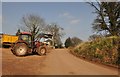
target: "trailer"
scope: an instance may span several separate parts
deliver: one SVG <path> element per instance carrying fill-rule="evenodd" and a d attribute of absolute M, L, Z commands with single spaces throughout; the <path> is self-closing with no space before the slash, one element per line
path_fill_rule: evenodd
<path fill-rule="evenodd" d="M 18 39 L 18 36 L 14 35 L 4 34 L 0 34 L 0 38 L 1 46 L 6 47 L 6 46 L 10 46 L 15 43 Z"/>

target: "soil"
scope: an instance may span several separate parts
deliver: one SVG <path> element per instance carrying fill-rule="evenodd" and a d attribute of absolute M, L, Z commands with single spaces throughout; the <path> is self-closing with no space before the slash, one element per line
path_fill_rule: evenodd
<path fill-rule="evenodd" d="M 18 57 L 12 54 L 12 52 L 11 52 L 9 47 L 9 49 L 5 48 L 7 49 L 0 49 L 2 53 L 2 58 L 0 58 L 1 61 L 2 59 L 2 75 L 118 75 L 118 69 L 109 68 L 104 66 L 99 65 L 85 61 L 84 60 L 77 57 L 69 53 L 70 52 L 66 49 L 54 49 L 50 51 L 50 52 L 43 56 L 35 55 L 36 54 L 32 55 L 28 55 L 24 57 Z"/>

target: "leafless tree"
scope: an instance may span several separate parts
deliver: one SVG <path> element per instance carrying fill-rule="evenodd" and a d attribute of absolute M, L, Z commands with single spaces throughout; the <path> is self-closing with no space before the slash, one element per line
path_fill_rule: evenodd
<path fill-rule="evenodd" d="M 61 38 L 64 34 L 63 30 L 65 30 L 57 24 L 56 23 L 52 23 L 50 24 L 46 27 L 46 31 L 51 34 L 53 35 L 53 45 L 58 44 L 56 45 L 60 45 L 62 42 L 61 43 Z"/>
<path fill-rule="evenodd" d="M 82 40 L 81 39 L 77 37 L 72 37 L 74 38 L 71 38 L 73 45 L 74 46 L 76 46 L 80 44 L 81 42 L 82 44 Z"/>
<path fill-rule="evenodd" d="M 90 41 L 94 41 L 95 40 L 103 37 L 103 36 L 95 34 L 94 34 L 90 36 L 89 36 L 88 40 Z"/>
<path fill-rule="evenodd" d="M 44 19 L 37 15 L 29 14 L 30 15 L 26 15 L 22 17 L 22 29 L 23 31 L 27 31 L 31 33 L 32 35 L 32 39 L 31 37 L 32 41 L 34 41 L 36 37 L 39 32 L 44 30 L 45 23 Z"/>
<path fill-rule="evenodd" d="M 88 4 L 90 4 L 95 10 L 94 14 L 95 12 L 97 15 L 97 16 L 93 23 L 93 29 L 98 32 L 103 32 L 104 31 L 108 33 L 110 35 L 115 35 L 119 36 L 120 34 L 120 2 L 119 2 L 116 0 L 114 1 L 116 2 L 99 2 L 101 1 L 95 2 L 88 2 Z"/>

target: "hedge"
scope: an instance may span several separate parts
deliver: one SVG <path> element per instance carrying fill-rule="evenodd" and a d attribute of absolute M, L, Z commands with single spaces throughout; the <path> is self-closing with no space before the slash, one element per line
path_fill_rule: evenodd
<path fill-rule="evenodd" d="M 120 64 L 120 37 L 114 36 L 110 36 L 112 37 L 106 37 L 97 39 L 93 41 L 85 42 L 82 43 L 74 48 L 74 53 L 76 53 L 80 56 L 90 60 L 96 60 L 102 63 L 107 64 L 117 65 Z"/>

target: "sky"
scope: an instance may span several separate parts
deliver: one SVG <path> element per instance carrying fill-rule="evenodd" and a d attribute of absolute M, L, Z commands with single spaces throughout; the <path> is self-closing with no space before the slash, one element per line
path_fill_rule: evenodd
<path fill-rule="evenodd" d="M 95 2 L 97 0 L 0 0 L 3 2 L 29 2 L 27 1 L 32 2 L 81 2 L 90 1 Z M 111 0 L 112 2 L 114 0 Z M 108 0 L 105 1 L 110 1 Z"/>
<path fill-rule="evenodd" d="M 2 2 L 0 2 L 0 32 L 2 32 Z"/>
<path fill-rule="evenodd" d="M 77 37 L 85 41 L 87 40 L 89 36 L 93 34 L 92 28 L 92 24 L 96 16 L 92 13 L 94 10 L 94 8 L 93 8 L 86 3 L 84 2 L 2 2 L 2 32 L 8 34 L 15 35 L 16 32 L 18 28 L 20 28 L 19 24 L 21 23 L 21 20 L 24 15 L 26 15 L 33 14 L 38 15 L 43 18 L 46 22 L 48 24 L 55 22 L 56 23 L 61 27 L 64 28 L 64 32 L 65 34 L 62 39 L 62 42 L 64 42 L 66 38 L 71 37 Z"/>

